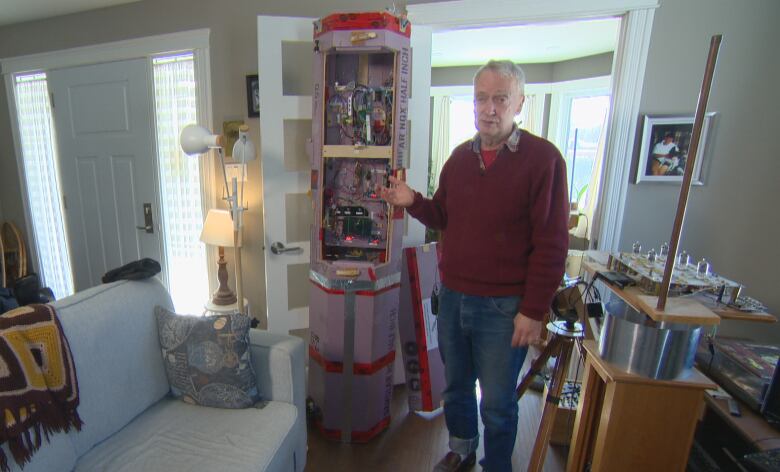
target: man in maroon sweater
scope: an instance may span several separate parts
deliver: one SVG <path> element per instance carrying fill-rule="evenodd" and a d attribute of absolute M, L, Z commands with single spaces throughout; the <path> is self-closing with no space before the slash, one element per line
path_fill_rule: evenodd
<path fill-rule="evenodd" d="M 443 285 L 439 299 L 438 330 L 439 346 L 445 365 L 446 386 L 443 397 L 451 451 L 436 466 L 435 471 L 460 471 L 470 469 L 474 463 L 479 439 L 475 381 L 479 380 L 482 398 L 479 406 L 485 429 L 483 469 L 492 472 L 512 471 L 511 458 L 517 431 L 518 411 L 515 393 L 519 372 L 525 358 L 528 344 L 540 339 L 542 318 L 547 312 L 563 274 L 568 242 L 567 222 L 569 210 L 565 160 L 550 142 L 517 128 L 513 118 L 522 111 L 525 76 L 519 67 L 508 61 L 490 61 L 477 72 L 474 82 L 476 136 L 455 149 L 442 169 L 438 189 L 432 199 L 425 198 L 398 179 L 390 178 L 390 186 L 381 193 L 390 204 L 406 208 L 411 215 L 430 228 L 442 230 L 442 256 L 440 264 Z"/>

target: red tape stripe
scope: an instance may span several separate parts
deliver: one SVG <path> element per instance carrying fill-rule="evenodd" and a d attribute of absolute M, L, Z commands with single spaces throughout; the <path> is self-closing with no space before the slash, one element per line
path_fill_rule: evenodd
<path fill-rule="evenodd" d="M 387 416 L 367 431 L 353 431 L 351 434 L 351 441 L 361 443 L 367 442 L 388 427 L 390 423 L 390 417 Z M 316 421 L 316 425 L 319 431 L 328 439 L 336 441 L 341 441 L 341 430 L 337 429 L 326 429 L 320 421 Z"/>
<path fill-rule="evenodd" d="M 371 375 L 393 363 L 395 359 L 395 351 L 393 350 L 384 356 L 371 363 L 353 363 L 353 375 Z M 333 373 L 343 373 L 343 362 L 328 361 L 317 351 L 310 344 L 309 351 L 310 359 L 318 363 L 326 372 Z"/>
<path fill-rule="evenodd" d="M 396 288 L 400 287 L 400 283 L 396 283 L 378 290 L 364 290 L 356 291 L 354 295 L 361 296 L 366 296 L 373 297 L 381 294 Z M 323 291 L 329 294 L 340 295 L 344 295 L 345 291 L 341 289 L 332 289 L 325 287 L 317 282 L 313 280 L 309 279 L 311 283 Z"/>

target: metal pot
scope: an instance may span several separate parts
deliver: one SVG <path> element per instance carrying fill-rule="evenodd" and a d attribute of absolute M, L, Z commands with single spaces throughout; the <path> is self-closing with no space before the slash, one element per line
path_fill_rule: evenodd
<path fill-rule="evenodd" d="M 689 369 L 693 366 L 696 349 L 701 333 L 701 326 L 681 323 L 657 322 L 632 307 L 614 294 L 606 304 L 606 312 L 599 342 L 599 353 L 604 360 L 627 372 L 655 379 L 671 380 L 687 376 Z"/>

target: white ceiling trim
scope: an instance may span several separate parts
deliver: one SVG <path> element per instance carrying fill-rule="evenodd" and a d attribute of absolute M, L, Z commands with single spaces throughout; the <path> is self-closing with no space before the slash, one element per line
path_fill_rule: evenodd
<path fill-rule="evenodd" d="M 9 58 L 0 59 L 0 73 L 7 74 L 48 70 L 152 56 L 156 54 L 197 49 L 205 49 L 209 47 L 209 28 L 119 41 Z"/>
<path fill-rule="evenodd" d="M 477 25 L 484 26 L 494 26 L 548 21 L 569 20 L 573 17 L 582 18 L 592 18 L 622 15 L 630 11 L 658 8 L 660 0 L 590 0 L 586 2 L 579 0 L 500 0 L 490 1 L 487 8 L 485 0 L 455 0 L 453 1 L 408 5 L 408 16 L 412 25 L 418 24 L 431 25 L 434 31 L 461 28 Z"/>

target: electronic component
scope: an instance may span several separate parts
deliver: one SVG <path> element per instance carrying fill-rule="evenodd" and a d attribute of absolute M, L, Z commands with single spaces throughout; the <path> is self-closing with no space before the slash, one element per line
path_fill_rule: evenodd
<path fill-rule="evenodd" d="M 676 296 L 683 295 L 710 289 L 721 303 L 733 303 L 737 298 L 741 288 L 740 284 L 712 272 L 712 268 L 706 260 L 702 259 L 702 264 L 689 264 L 690 258 L 688 252 L 682 251 L 677 258 L 670 285 L 670 296 Z M 659 294 L 667 256 L 661 256 L 667 249 L 662 245 L 661 252 L 653 259 L 643 254 L 624 253 L 610 254 L 607 266 L 610 270 L 627 274 L 636 280 L 636 283 L 643 292 L 655 295 Z M 698 270 L 701 265 L 701 274 Z"/>
<path fill-rule="evenodd" d="M 388 223 L 387 218 L 387 205 L 379 196 L 379 186 L 383 185 L 389 173 L 389 167 L 385 159 L 328 158 L 326 163 L 323 186 L 323 212 L 322 217 L 323 243 L 327 246 L 340 246 L 365 249 L 360 254 L 326 250 L 324 254 L 326 260 L 337 260 L 341 257 L 351 260 L 382 260 L 386 247 Z"/>
<path fill-rule="evenodd" d="M 393 85 L 390 78 L 383 86 L 373 87 L 352 82 L 345 85 L 335 82 L 326 108 L 326 123 L 329 128 L 336 128 L 339 132 L 337 142 L 327 142 L 331 144 L 373 145 L 385 146 L 391 144 L 392 130 L 393 95 Z"/>
<path fill-rule="evenodd" d="M 597 273 L 597 277 L 602 279 L 608 283 L 617 287 L 622 288 L 636 284 L 635 280 L 624 273 L 620 272 L 612 271 L 603 271 Z"/>
<path fill-rule="evenodd" d="M 403 229 L 402 212 L 392 210 L 379 194 L 390 174 L 400 172 L 408 162 L 408 107 L 411 65 L 410 28 L 407 19 L 385 12 L 335 13 L 315 23 L 311 151 L 311 191 L 313 214 L 309 276 L 311 283 L 308 312 L 310 341 L 309 390 L 313 403 L 321 414 L 314 419 L 318 429 L 328 437 L 346 442 L 365 442 L 387 427 L 392 389 L 392 364 L 398 308 Z"/>

